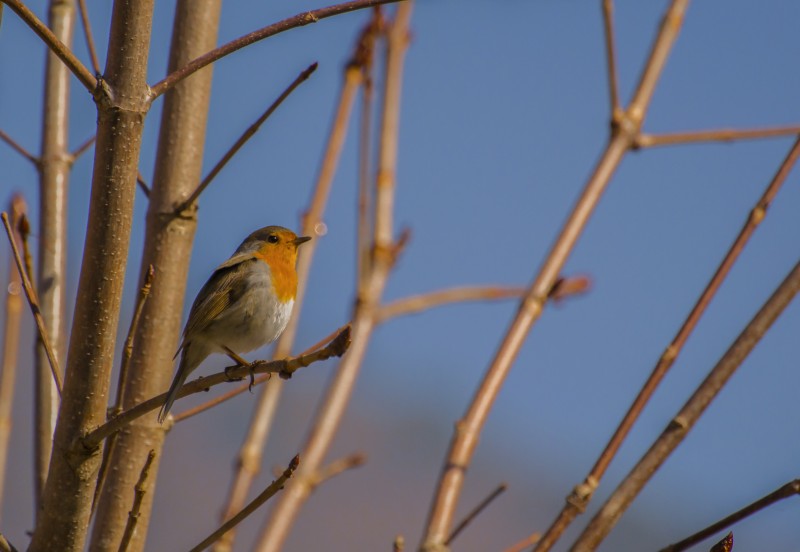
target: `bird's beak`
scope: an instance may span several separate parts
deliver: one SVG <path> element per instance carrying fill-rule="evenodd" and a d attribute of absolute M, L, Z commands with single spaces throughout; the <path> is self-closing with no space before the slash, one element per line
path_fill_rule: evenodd
<path fill-rule="evenodd" d="M 291 242 L 296 246 L 298 246 L 306 242 L 311 240 L 313 238 L 306 236 L 300 236 L 302 237 L 298 237 Z"/>

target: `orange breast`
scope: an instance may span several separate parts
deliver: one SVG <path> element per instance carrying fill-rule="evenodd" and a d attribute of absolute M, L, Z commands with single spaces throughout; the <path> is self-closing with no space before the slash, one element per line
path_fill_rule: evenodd
<path fill-rule="evenodd" d="M 296 255 L 289 253 L 276 255 L 274 250 L 269 250 L 267 255 L 263 249 L 256 253 L 255 257 L 266 262 L 270 268 L 270 274 L 273 288 L 279 301 L 284 303 L 289 301 L 295 299 L 297 287 L 297 276 L 295 267 Z"/>

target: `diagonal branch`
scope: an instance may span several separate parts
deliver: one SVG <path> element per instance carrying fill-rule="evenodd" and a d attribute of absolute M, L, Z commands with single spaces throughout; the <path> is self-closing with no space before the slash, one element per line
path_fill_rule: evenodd
<path fill-rule="evenodd" d="M 51 30 L 31 11 L 19 0 L 0 0 L 16 13 L 45 43 L 62 61 L 78 79 L 91 94 L 93 94 L 98 84 L 97 80 L 91 73 L 65 44 L 59 40 Z"/>
<path fill-rule="evenodd" d="M 446 540 L 445 542 L 445 546 L 449 546 L 456 537 L 488 506 L 501 494 L 507 490 L 507 485 L 503 483 L 496 488 L 474 508 L 465 517 L 453 530 Z"/>
<path fill-rule="evenodd" d="M 634 142 L 634 148 L 645 148 L 706 142 L 729 142 L 734 141 L 770 138 L 796 135 L 800 135 L 800 126 L 794 125 L 792 126 L 768 127 L 757 129 L 720 129 L 697 131 L 656 134 L 641 133 Z"/>
<path fill-rule="evenodd" d="M 79 11 L 82 21 L 85 37 L 93 68 L 96 75 L 102 75 L 99 60 L 96 50 L 87 9 L 86 4 L 86 0 L 78 0 Z"/>
<path fill-rule="evenodd" d="M 5 132 L 2 130 L 0 130 L 0 138 L 5 142 L 13 149 L 18 153 L 29 161 L 35 166 L 38 167 L 39 163 L 39 158 L 31 153 Z"/>
<path fill-rule="evenodd" d="M 278 374 L 282 377 L 290 377 L 296 371 L 313 363 L 342 356 L 350 346 L 350 329 L 348 325 L 324 348 L 305 355 L 274 361 L 255 361 L 249 366 L 235 366 L 207 377 L 201 377 L 186 384 L 179 391 L 178 398 L 205 391 L 212 387 L 248 376 L 252 373 L 260 374 L 271 373 Z M 93 450 L 105 439 L 124 428 L 133 421 L 154 410 L 161 407 L 167 395 L 166 391 L 129 409 L 92 431 L 81 440 L 79 444 L 88 450 Z"/>
<path fill-rule="evenodd" d="M 122 539 L 119 546 L 119 552 L 127 552 L 137 525 L 143 500 L 147 488 L 145 484 L 149 475 L 151 466 L 156 455 L 154 450 L 151 449 L 141 470 L 139 478 L 135 486 L 133 506 L 129 513 Z"/>
<path fill-rule="evenodd" d="M 318 64 L 314 62 L 297 76 L 294 80 L 254 123 L 247 128 L 244 132 L 211 170 L 198 186 L 184 202 L 175 210 L 177 214 L 189 208 L 231 159 L 252 136 L 258 131 L 261 126 L 293 91 L 308 78 L 317 68 Z"/>
<path fill-rule="evenodd" d="M 722 530 L 738 522 L 779 501 L 796 495 L 800 495 L 800 479 L 795 479 L 769 494 L 734 513 L 698 532 L 676 543 L 663 548 L 660 552 L 681 552 Z"/>
<path fill-rule="evenodd" d="M 525 288 L 519 287 L 489 286 L 471 286 L 469 287 L 460 287 L 431 292 L 396 300 L 380 307 L 376 315 L 376 323 L 382 323 L 394 318 L 417 313 L 434 308 L 454 303 L 473 301 L 489 301 L 520 298 L 525 292 Z"/>
<path fill-rule="evenodd" d="M 73 163 L 95 143 L 96 139 L 96 135 L 93 135 L 76 148 L 70 155 L 70 159 Z"/>
<path fill-rule="evenodd" d="M 15 261 L 22 280 L 24 291 L 35 320 L 40 337 L 46 350 L 52 373 L 59 395 L 61 395 L 62 385 L 63 381 L 57 359 L 54 354 L 41 314 L 37 297 L 28 274 L 24 267 L 9 221 L 7 213 L 3 212 L 1 216 L 13 251 Z"/>
<path fill-rule="evenodd" d="M 595 549 L 605 538 L 628 507 L 659 468 L 680 444 L 730 378 L 759 342 L 800 289 L 800 262 L 798 262 L 744 329 L 688 400 L 648 450 L 611 495 L 580 536 L 571 549 L 575 552 Z"/>
<path fill-rule="evenodd" d="M 353 11 L 383 4 L 395 2 L 400 0 L 355 0 L 348 2 L 301 13 L 255 31 L 243 36 L 213 50 L 193 60 L 183 67 L 171 73 L 151 88 L 152 99 L 156 98 L 195 72 L 211 63 L 244 47 L 269 37 L 294 28 L 318 22 L 319 20 Z"/>

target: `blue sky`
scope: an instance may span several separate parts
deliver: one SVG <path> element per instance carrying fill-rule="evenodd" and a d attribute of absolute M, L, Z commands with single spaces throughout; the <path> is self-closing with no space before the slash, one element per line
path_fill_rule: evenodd
<path fill-rule="evenodd" d="M 599 2 L 437 0 L 416 3 L 403 97 L 396 213 L 397 228 L 409 227 L 414 235 L 389 282 L 387 300 L 459 284 L 529 284 L 608 138 L 608 92 Z M 499 549 L 550 523 L 569 490 L 582 479 L 662 351 L 673 336 L 792 143 L 791 137 L 744 143 L 678 146 L 627 155 L 564 271 L 590 274 L 594 283 L 591 294 L 548 309 L 528 339 L 490 417 L 466 483 L 463 510 L 504 479 L 511 489 L 461 538 L 463 550 Z M 385 324 L 375 335 L 332 458 L 361 448 L 371 457 L 367 466 L 330 483 L 313 497 L 287 546 L 299 550 L 326 542 L 342 550 L 386 548 L 397 531 L 416 543 L 454 421 L 461 416 L 516 308 L 510 302 L 453 306 Z M 314 60 L 321 64 L 316 74 L 290 98 L 202 196 L 196 244 L 188 278 L 187 305 L 212 271 L 252 229 L 272 223 L 295 227 L 307 201 L 336 99 L 342 65 L 367 14 L 348 15 L 283 34 L 217 63 L 206 147 L 206 170 L 296 74 Z M 669 461 L 659 471 L 606 542 L 605 551 L 662 547 L 796 478 L 800 452 L 797 402 L 800 307 L 791 305 Z M 762 3 L 709 0 L 691 3 L 683 29 L 658 86 L 644 128 L 649 132 L 753 127 L 799 123 L 800 75 L 791 64 L 800 54 L 796 33 L 800 4 L 787 0 Z M 593 513 L 675 413 L 799 257 L 798 176 L 793 174 L 607 475 L 589 509 Z M 193 545 L 199 520 L 210 525 L 217 514 L 254 397 L 246 396 L 175 430 L 166 449 L 150 546 L 169 549 Z M 345 322 L 353 299 L 356 143 L 351 132 L 340 164 L 301 322 L 301 348 Z M 43 45 L 8 9 L 0 33 L 0 127 L 32 151 L 38 150 Z M 620 90 L 625 101 L 634 88 L 666 2 L 616 2 Z M 285 463 L 296 451 L 333 364 L 309 370 L 290 381 L 279 415 L 285 417 L 267 451 L 267 465 Z M 16 408 L 16 451 L 8 470 L 19 484 L 5 500 L 3 531 L 19 542 L 30 525 L 28 423 L 30 380 L 22 375 Z M 796 505 L 790 500 L 735 527 L 737 549 L 790 550 L 797 539 Z M 223 7 L 220 43 L 317 4 L 302 2 Z M 70 298 L 74 295 L 87 212 L 91 156 L 77 161 L 70 186 Z M 19 189 L 28 197 L 37 221 L 35 174 L 29 164 L 3 145 L 0 149 L 0 202 Z M 158 2 L 149 71 L 151 83 L 164 76 L 174 2 Z M 90 97 L 73 86 L 71 143 L 76 146 L 93 133 L 95 114 Z M 140 168 L 147 181 L 152 178 L 160 111 L 158 102 L 147 119 Z M 138 273 L 146 203 L 139 193 L 131 245 L 131 274 Z M 110 6 L 91 7 L 96 39 L 104 55 Z M 122 325 L 127 327 L 136 281 L 129 277 Z M 258 519 L 243 527 L 243 546 L 256 534 Z M 346 494 L 338 523 L 323 523 Z M 76 52 L 87 61 L 81 35 L 76 35 Z M 43 1 L 30 3 L 42 15 Z M 24 354 L 20 371 L 30 369 Z"/>

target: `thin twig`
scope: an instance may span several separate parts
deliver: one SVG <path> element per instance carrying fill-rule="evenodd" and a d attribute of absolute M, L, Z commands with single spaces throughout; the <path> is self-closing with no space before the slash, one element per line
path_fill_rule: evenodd
<path fill-rule="evenodd" d="M 521 552 L 536 544 L 541 538 L 541 533 L 535 532 L 518 542 L 511 546 L 506 548 L 504 552 Z"/>
<path fill-rule="evenodd" d="M 325 348 L 307 354 L 275 361 L 256 361 L 248 366 L 234 366 L 206 377 L 201 377 L 184 385 L 177 394 L 178 398 L 209 390 L 212 387 L 235 380 L 241 379 L 252 374 L 276 373 L 283 377 L 290 377 L 297 370 L 316 362 L 343 355 L 350 346 L 350 327 L 346 326 Z M 84 437 L 80 444 L 88 450 L 93 450 L 106 438 L 127 426 L 134 420 L 162 406 L 167 394 L 165 392 L 142 402 L 113 418 Z"/>
<path fill-rule="evenodd" d="M 2 533 L 0 533 L 0 552 L 18 552 L 16 548 L 10 543 Z M 0 4 L 0 16 L 2 13 L 2 4 Z"/>
<path fill-rule="evenodd" d="M 249 382 L 233 390 L 223 394 L 197 406 L 182 412 L 174 417 L 173 423 L 176 424 L 212 408 L 232 398 L 250 390 Z M 340 333 L 346 329 L 349 325 L 347 325 L 339 328 L 321 340 L 297 355 L 302 356 L 309 354 L 321 348 L 330 342 Z M 259 385 L 271 379 L 273 373 L 268 373 L 255 378 L 254 385 Z"/>
<path fill-rule="evenodd" d="M 425 293 L 396 300 L 380 307 L 376 315 L 376 323 L 382 323 L 397 317 L 413 314 L 454 303 L 473 301 L 490 301 L 519 298 L 525 293 L 525 288 L 517 287 L 489 286 L 472 286 L 468 287 L 460 287 Z"/>
<path fill-rule="evenodd" d="M 507 490 L 507 485 L 503 482 L 485 498 L 471 511 L 465 517 L 453 530 L 445 541 L 445 546 L 449 546 L 458 535 L 492 502 L 501 494 Z"/>
<path fill-rule="evenodd" d="M 79 12 L 81 17 L 87 46 L 95 73 L 95 75 L 101 75 L 102 73 L 99 60 L 95 46 L 91 25 L 85 0 L 78 0 Z"/>
<path fill-rule="evenodd" d="M 124 532 L 117 552 L 127 552 L 129 546 L 134 534 L 140 514 L 140 511 L 144 496 L 147 490 L 146 483 L 152 463 L 156 455 L 154 450 L 150 450 L 137 482 L 134 488 L 134 499 L 132 508 L 129 513 Z"/>
<path fill-rule="evenodd" d="M 79 146 L 70 154 L 70 158 L 73 163 L 83 154 L 95 143 L 96 139 L 96 134 L 84 141 L 80 146 Z M 86 0 L 78 0 L 83 4 Z"/>
<path fill-rule="evenodd" d="M 52 31 L 31 11 L 23 4 L 21 0 L 2 0 L 3 3 L 9 6 L 44 42 L 65 64 L 90 93 L 94 93 L 97 86 L 97 80 L 66 45 L 58 39 Z"/>
<path fill-rule="evenodd" d="M 800 262 L 798 262 L 733 343 L 646 453 L 611 495 L 580 536 L 572 548 L 573 552 L 594 550 L 608 534 L 630 504 L 658 469 L 683 440 L 713 400 L 800 289 Z"/>
<path fill-rule="evenodd" d="M 122 406 L 124 399 L 124 387 L 127 380 L 127 376 L 133 351 L 134 339 L 136 331 L 142 312 L 145 303 L 149 297 L 155 271 L 153 265 L 149 265 L 143 285 L 140 289 L 136 306 L 125 342 L 123 349 L 117 386 L 115 403 L 112 412 L 112 416 L 118 415 L 121 411 Z"/>
<path fill-rule="evenodd" d="M 293 91 L 301 84 L 310 77 L 317 68 L 318 64 L 314 62 L 297 76 L 292 82 L 255 122 L 248 127 L 245 131 L 222 157 L 185 201 L 176 210 L 176 214 L 184 211 L 194 204 L 198 198 L 229 161 L 258 130 L 261 126 Z"/>
<path fill-rule="evenodd" d="M 645 148 L 706 142 L 729 142 L 733 141 L 771 138 L 796 135 L 800 135 L 800 126 L 790 126 L 772 127 L 756 129 L 723 129 L 657 134 L 649 134 L 643 133 L 638 136 L 633 147 L 640 148 Z"/>
<path fill-rule="evenodd" d="M 769 494 L 698 532 L 678 542 L 664 548 L 659 552 L 681 552 L 702 541 L 720 531 L 766 508 L 779 501 L 796 495 L 800 495 L 800 479 L 795 479 Z"/>
<path fill-rule="evenodd" d="M 227 55 L 256 42 L 294 28 L 314 23 L 326 18 L 345 13 L 378 5 L 396 2 L 399 0 L 355 0 L 348 2 L 301 13 L 265 27 L 238 38 L 207 53 L 193 60 L 183 67 L 171 73 L 166 77 L 151 87 L 152 99 L 156 98 L 195 72 Z"/>
<path fill-rule="evenodd" d="M 618 76 L 616 59 L 615 38 L 613 16 L 614 7 L 613 0 L 602 0 L 602 6 L 608 73 L 609 95 L 611 111 L 611 119 L 612 125 L 616 126 L 619 122 L 622 116 L 622 109 L 619 97 L 618 86 Z"/>
<path fill-rule="evenodd" d="M 141 173 L 137 171 L 137 183 L 139 187 L 147 198 L 150 198 L 151 190 Z"/>
<path fill-rule="evenodd" d="M 0 128 L 0 138 L 5 142 L 13 149 L 23 157 L 30 161 L 34 166 L 38 167 L 39 163 L 39 158 L 31 153 L 17 142 L 12 137 L 2 130 Z"/>
<path fill-rule="evenodd" d="M 20 324 L 22 312 L 22 287 L 19 273 L 14 266 L 14 262 L 8 262 L 9 271 L 8 284 L 6 292 L 5 317 L 2 365 L 0 373 L 0 498 L 4 496 L 5 479 L 12 423 L 12 409 L 15 392 L 15 384 L 19 346 Z M 16 224 L 26 210 L 26 204 L 21 194 L 15 194 L 10 201 L 10 207 L 12 226 L 16 228 Z"/>
<path fill-rule="evenodd" d="M 360 451 L 334 461 L 315 472 L 305 477 L 303 483 L 309 487 L 309 491 L 313 491 L 317 487 L 326 481 L 346 471 L 363 466 L 366 462 L 366 455 Z"/>
<path fill-rule="evenodd" d="M 584 511 L 594 492 L 616 454 L 649 400 L 675 361 L 706 310 L 757 227 L 765 217 L 770 205 L 800 156 L 800 139 L 798 139 L 790 150 L 776 173 L 751 211 L 742 228 L 715 272 L 669 345 L 665 349 L 659 360 L 592 468 L 582 482 L 576 486 L 567 498 L 562 510 L 545 533 L 543 541 L 554 542 L 577 516 Z"/>
<path fill-rule="evenodd" d="M 11 244 L 18 270 L 22 279 L 23 287 L 27 299 L 35 320 L 40 337 L 47 353 L 56 387 L 60 397 L 62 388 L 62 378 L 57 359 L 54 355 L 50 340 L 49 340 L 40 311 L 37 298 L 29 277 L 25 269 L 10 226 L 7 213 L 3 212 L 1 216 L 9 240 Z"/>
<path fill-rule="evenodd" d="M 300 462 L 300 456 L 296 455 L 281 476 L 270 484 L 265 490 L 237 514 L 227 521 L 198 545 L 192 548 L 190 552 L 200 552 L 216 541 L 225 533 L 237 525 L 283 488 L 286 482 L 293 474 Z"/>
<path fill-rule="evenodd" d="M 429 515 L 426 531 L 421 548 L 427 552 L 440 550 L 450 530 L 467 469 L 470 464 L 487 417 L 518 354 L 529 332 L 540 316 L 562 269 L 624 155 L 629 151 L 644 119 L 657 82 L 681 27 L 688 0 L 673 0 L 665 15 L 631 102 L 623 114 L 582 193 L 524 298 L 520 303 L 519 308 L 464 416 L 457 424 L 441 474 Z"/>

